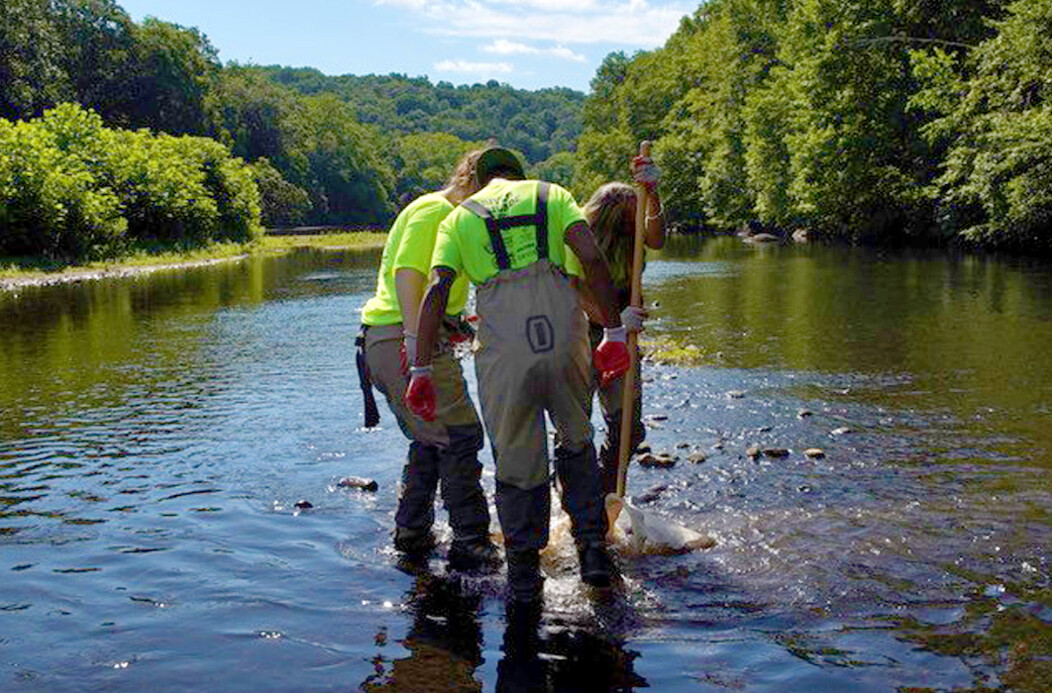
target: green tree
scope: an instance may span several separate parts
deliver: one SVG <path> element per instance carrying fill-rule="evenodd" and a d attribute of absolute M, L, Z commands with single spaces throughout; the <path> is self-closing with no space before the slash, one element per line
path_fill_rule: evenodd
<path fill-rule="evenodd" d="M 62 65 L 61 56 L 62 50 L 61 37 L 54 24 L 50 11 L 49 0 L 4 0 L 0 5 L 0 117 L 9 119 L 28 118 L 39 115 L 44 109 L 72 95 L 72 87 Z"/>
<path fill-rule="evenodd" d="M 949 143 L 943 172 L 931 190 L 940 205 L 939 220 L 944 230 L 984 244 L 1052 247 L 1052 105 L 1049 100 L 1049 78 L 1052 68 L 1052 0 L 1018 0 L 1008 5 L 1006 18 L 994 24 L 998 34 L 983 43 L 968 56 L 963 70 L 971 77 L 961 78 L 954 58 L 938 48 L 929 54 L 914 54 L 918 73 L 927 86 L 912 102 L 915 107 L 944 114 L 924 130 L 934 143 Z"/>
<path fill-rule="evenodd" d="M 142 24 L 135 27 L 134 36 L 135 67 L 127 85 L 133 100 L 129 110 L 130 125 L 176 134 L 206 134 L 213 131 L 216 116 L 213 112 L 214 106 L 209 99 L 209 94 L 220 69 L 217 53 L 206 37 L 197 30 L 162 21 L 149 17 Z"/>

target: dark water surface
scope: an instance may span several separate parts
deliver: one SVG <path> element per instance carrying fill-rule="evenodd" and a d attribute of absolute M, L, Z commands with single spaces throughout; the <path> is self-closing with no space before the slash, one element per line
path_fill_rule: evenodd
<path fill-rule="evenodd" d="M 312 252 L 132 278 L 0 293 L 0 682 L 6 690 L 474 690 L 651 688 L 655 690 L 873 691 L 989 687 L 1039 691 L 1052 670 L 1049 546 L 1052 498 L 1052 269 L 1017 260 L 820 248 L 746 247 L 735 239 L 677 240 L 650 262 L 645 279 L 647 301 L 657 303 L 647 335 L 691 355 L 695 364 L 645 366 L 649 443 L 684 458 L 670 470 L 631 468 L 629 494 L 666 486 L 646 507 L 716 536 L 716 548 L 683 556 L 625 558 L 625 589 L 607 597 L 584 592 L 566 561 L 551 565 L 538 657 L 506 658 L 502 578 L 451 579 L 437 557 L 430 576 L 400 573 L 389 545 L 404 442 L 383 404 L 380 430 L 363 431 L 352 347 L 358 312 L 372 289 L 379 253 Z M 334 485 L 346 474 L 376 478 L 375 495 Z M 747 457 L 750 446 L 788 449 L 787 457 Z M 484 485 L 493 491 L 492 460 L 486 450 Z M 691 450 L 708 454 L 700 465 L 686 461 Z M 825 458 L 806 458 L 806 448 L 823 448 Z"/>

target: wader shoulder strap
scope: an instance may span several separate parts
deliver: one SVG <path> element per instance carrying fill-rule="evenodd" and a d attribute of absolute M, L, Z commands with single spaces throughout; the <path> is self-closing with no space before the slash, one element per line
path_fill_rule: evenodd
<path fill-rule="evenodd" d="M 547 207 L 549 183 L 541 180 L 538 184 L 536 200 L 537 204 L 535 214 L 510 216 L 494 219 L 491 212 L 477 201 L 472 199 L 465 200 L 461 205 L 482 219 L 485 223 L 496 258 L 498 269 L 502 271 L 511 268 L 510 260 L 502 234 L 504 229 L 533 225 L 536 231 L 537 255 L 539 260 L 548 259 L 548 222 Z"/>
<path fill-rule="evenodd" d="M 461 205 L 481 218 L 485 223 L 496 258 L 498 269 L 502 271 L 510 268 L 510 261 L 502 235 L 500 222 L 492 217 L 491 212 L 475 200 L 469 199 L 462 202 Z"/>

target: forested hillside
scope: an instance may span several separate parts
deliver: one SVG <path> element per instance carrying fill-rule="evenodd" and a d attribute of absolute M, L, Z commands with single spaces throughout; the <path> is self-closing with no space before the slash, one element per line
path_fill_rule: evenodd
<path fill-rule="evenodd" d="M 581 133 L 581 108 L 585 94 L 564 88 L 532 91 L 519 90 L 492 80 L 484 84 L 454 86 L 446 81 L 433 86 L 427 78 L 409 78 L 402 75 L 326 76 L 314 69 L 292 69 L 272 66 L 260 69 L 270 78 L 303 94 L 335 93 L 351 105 L 360 122 L 374 124 L 388 132 L 403 134 L 430 132 L 447 133 L 467 142 L 496 138 L 501 144 L 521 151 L 530 163 L 542 162 L 557 152 L 573 150 Z"/>
<path fill-rule="evenodd" d="M 578 147 L 574 190 L 583 195 L 608 177 L 623 177 L 624 163 L 640 139 L 652 139 L 665 175 L 663 184 L 669 216 L 679 224 L 733 229 L 757 220 L 776 233 L 805 228 L 815 235 L 891 243 L 963 240 L 987 246 L 1052 247 L 1052 105 L 1048 99 L 1052 72 L 1052 0 L 912 2 L 880 0 L 846 3 L 833 0 L 711 0 L 686 19 L 662 48 L 630 57 L 612 53 L 599 68 L 584 108 L 585 129 Z"/>
<path fill-rule="evenodd" d="M 175 219 L 183 212 L 165 207 L 164 195 L 151 197 L 150 189 L 165 186 L 178 169 L 151 168 L 149 175 L 123 180 L 127 195 L 111 188 L 110 175 L 94 175 L 107 166 L 93 147 L 100 141 L 116 141 L 116 132 L 145 128 L 156 135 L 193 136 L 217 141 L 232 165 L 249 171 L 260 194 L 249 208 L 262 211 L 262 224 L 278 226 L 299 224 L 387 224 L 403 196 L 442 186 L 459 155 L 496 137 L 502 144 L 519 150 L 538 169 L 569 183 L 572 165 L 567 158 L 580 131 L 580 107 L 585 95 L 564 88 L 530 92 L 495 83 L 460 87 L 401 76 L 327 77 L 315 70 L 221 65 L 217 50 L 200 31 L 149 17 L 136 24 L 114 0 L 5 0 L 0 4 L 0 129 L 9 156 L 0 156 L 0 254 L 32 252 L 68 257 L 113 253 L 144 231 L 132 208 L 132 199 L 151 200 L 154 219 Z M 67 211 L 95 209 L 99 200 L 105 200 L 106 231 L 76 243 L 75 236 L 59 231 L 65 225 L 86 230 L 92 223 L 79 223 Z M 100 120 L 63 108 L 32 127 L 18 121 L 34 121 L 64 102 L 78 104 L 99 115 Z M 154 142 L 166 141 L 146 136 L 121 139 L 122 147 L 155 151 Z M 92 123 L 63 139 L 52 136 L 67 123 Z M 202 233 L 186 228 L 185 237 L 170 240 L 192 242 Z M 260 212 L 239 226 L 259 228 Z M 36 207 L 47 204 L 66 210 L 60 214 Z M 184 145 L 186 150 L 206 148 L 204 141 Z M 225 200 L 210 198 L 211 207 L 224 208 Z M 78 170 L 91 176 L 72 180 Z M 139 179 L 142 190 L 130 190 Z"/>
<path fill-rule="evenodd" d="M 225 65 L 201 32 L 152 18 L 136 24 L 114 0 L 5 0 L 0 6 L 0 119 L 0 254 L 35 251 L 70 256 L 111 252 L 152 233 L 144 224 L 161 224 L 154 237 L 179 242 L 214 236 L 217 223 L 232 223 L 250 238 L 260 225 L 387 224 L 403 197 L 441 186 L 458 156 L 492 138 L 523 153 L 533 175 L 571 186 L 582 199 L 605 180 L 627 178 L 627 162 L 641 139 L 654 140 L 668 219 L 675 228 L 730 231 L 746 225 L 784 234 L 804 228 L 813 236 L 890 243 L 966 242 L 976 245 L 1052 249 L 1052 107 L 1048 99 L 1052 72 L 1052 0 L 950 0 L 918 3 L 901 0 L 709 0 L 686 18 L 661 48 L 634 54 L 612 53 L 599 65 L 589 97 L 567 89 L 524 91 L 496 83 L 457 86 L 398 75 L 329 77 L 313 69 Z M 178 178 L 180 165 L 210 199 L 197 208 L 166 192 Z M 137 162 L 160 157 L 133 175 L 97 146 L 116 143 Z M 247 171 L 251 192 L 238 183 L 233 207 L 215 167 L 235 182 Z M 74 103 L 99 116 L 64 107 L 30 128 L 49 108 Z M 201 138 L 181 144 L 167 136 Z M 82 242 L 66 226 L 90 235 Z M 148 129 L 135 138 L 116 133 Z"/>

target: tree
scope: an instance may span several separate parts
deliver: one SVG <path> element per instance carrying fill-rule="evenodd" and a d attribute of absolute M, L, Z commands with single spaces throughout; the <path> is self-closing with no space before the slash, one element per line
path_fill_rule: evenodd
<path fill-rule="evenodd" d="M 212 131 L 215 115 L 208 96 L 220 69 L 217 53 L 205 36 L 196 30 L 148 17 L 134 32 L 135 68 L 128 85 L 133 101 L 129 109 L 129 120 L 132 125 L 175 134 L 206 134 Z"/>
<path fill-rule="evenodd" d="M 61 62 L 61 38 L 52 20 L 48 0 L 4 0 L 0 5 L 0 117 L 11 119 L 30 118 L 38 115 L 46 108 L 72 95 L 72 89 Z"/>

